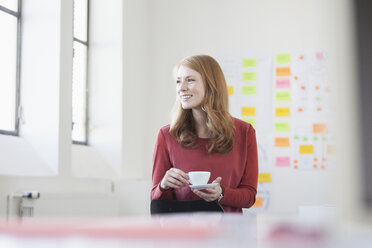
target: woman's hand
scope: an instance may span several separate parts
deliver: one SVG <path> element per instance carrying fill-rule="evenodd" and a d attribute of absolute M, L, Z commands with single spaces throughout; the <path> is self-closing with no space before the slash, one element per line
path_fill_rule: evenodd
<path fill-rule="evenodd" d="M 207 188 L 202 191 L 201 190 L 191 189 L 193 193 L 194 193 L 201 198 L 208 202 L 211 202 L 217 200 L 220 196 L 222 192 L 222 189 L 220 185 L 219 184 L 220 183 L 222 179 L 221 177 L 217 177 L 212 183 L 218 183 L 218 184 L 216 187 L 212 188 Z"/>
<path fill-rule="evenodd" d="M 166 173 L 161 182 L 160 187 L 165 190 L 171 188 L 175 189 L 179 189 L 189 184 L 189 178 L 187 174 L 181 170 L 174 168 L 170 168 Z"/>

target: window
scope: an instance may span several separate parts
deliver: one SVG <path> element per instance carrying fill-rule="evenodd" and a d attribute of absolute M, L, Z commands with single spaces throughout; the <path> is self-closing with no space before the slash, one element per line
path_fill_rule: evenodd
<path fill-rule="evenodd" d="M 88 81 L 87 75 L 88 61 L 88 53 L 89 43 L 88 39 L 89 35 L 88 33 L 89 17 L 89 0 L 74 0 L 73 17 L 73 59 L 72 94 L 72 139 L 74 144 L 88 144 Z"/>
<path fill-rule="evenodd" d="M 19 127 L 18 109 L 19 103 L 19 98 L 20 52 L 21 20 L 20 22 L 21 14 L 21 0 L 0 0 L 0 30 L 1 34 L 0 43 L 0 117 L 0 133 L 14 135 L 18 135 Z"/>

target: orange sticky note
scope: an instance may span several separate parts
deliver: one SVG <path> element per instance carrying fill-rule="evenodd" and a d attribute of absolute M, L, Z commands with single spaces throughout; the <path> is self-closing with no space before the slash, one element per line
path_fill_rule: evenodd
<path fill-rule="evenodd" d="M 276 76 L 290 76 L 290 67 L 277 67 L 276 70 Z"/>
<path fill-rule="evenodd" d="M 271 173 L 259 173 L 258 178 L 258 182 L 263 183 L 271 182 Z"/>
<path fill-rule="evenodd" d="M 228 86 L 228 93 L 229 95 L 233 95 L 233 86 Z"/>
<path fill-rule="evenodd" d="M 263 198 L 261 197 L 256 197 L 256 200 L 253 206 L 251 207 L 263 207 Z"/>
<path fill-rule="evenodd" d="M 314 153 L 314 149 L 313 145 L 300 145 L 299 148 L 299 153 L 302 154 L 312 154 Z"/>
<path fill-rule="evenodd" d="M 255 116 L 255 107 L 242 107 L 242 116 Z"/>
<path fill-rule="evenodd" d="M 287 137 L 278 137 L 276 138 L 275 139 L 275 146 L 278 147 L 288 147 L 290 145 L 289 142 L 289 138 Z"/>
<path fill-rule="evenodd" d="M 325 124 L 313 124 L 313 133 L 320 134 L 326 134 L 327 132 L 327 125 Z"/>
<path fill-rule="evenodd" d="M 290 116 L 290 109 L 288 108 L 276 108 L 276 112 L 275 112 L 277 117 L 286 116 Z"/>

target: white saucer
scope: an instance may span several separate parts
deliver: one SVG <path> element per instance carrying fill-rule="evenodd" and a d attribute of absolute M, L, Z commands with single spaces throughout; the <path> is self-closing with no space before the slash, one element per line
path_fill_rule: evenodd
<path fill-rule="evenodd" d="M 189 185 L 190 188 L 195 189 L 199 189 L 197 190 L 208 188 L 212 188 L 217 186 L 219 184 L 217 183 L 210 183 L 212 184 L 197 185 Z"/>

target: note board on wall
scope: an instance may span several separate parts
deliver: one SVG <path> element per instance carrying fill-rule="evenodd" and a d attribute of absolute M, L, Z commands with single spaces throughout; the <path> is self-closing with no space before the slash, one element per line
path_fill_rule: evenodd
<path fill-rule="evenodd" d="M 219 63 L 225 75 L 229 96 L 230 113 L 235 117 L 252 124 L 256 131 L 258 150 L 259 176 L 256 202 L 249 212 L 270 212 L 273 182 L 275 182 L 275 175 L 271 175 L 274 166 L 280 168 L 292 168 L 296 170 L 324 170 L 331 165 L 334 144 L 333 130 L 328 120 L 333 108 L 330 100 L 332 91 L 327 78 L 326 69 L 326 55 L 322 52 L 301 52 L 299 53 L 280 53 L 276 54 L 266 53 L 226 54 L 213 56 Z"/>

